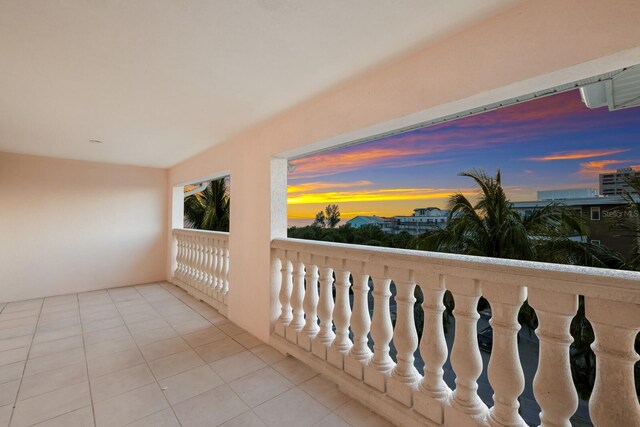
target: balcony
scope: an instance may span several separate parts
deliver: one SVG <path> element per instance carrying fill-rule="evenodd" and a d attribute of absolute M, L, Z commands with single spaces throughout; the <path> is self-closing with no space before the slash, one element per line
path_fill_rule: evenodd
<path fill-rule="evenodd" d="M 291 159 L 434 123 L 539 96 L 640 64 L 640 3 L 626 0 L 505 0 L 467 1 L 339 2 L 237 2 L 195 1 L 63 2 L 0 1 L 0 290 L 0 425 L 161 425 L 331 425 L 524 426 L 576 426 L 585 413 L 597 427 L 639 426 L 640 412 L 633 370 L 638 357 L 633 345 L 640 328 L 640 273 L 592 269 L 287 239 L 287 182 Z M 184 230 L 185 186 L 230 176 L 230 233 Z M 588 404 L 579 400 L 570 373 L 570 322 L 582 302 L 595 332 L 596 384 Z M 524 339 L 516 314 L 527 299 L 540 321 L 531 338 L 539 347 L 535 363 L 522 363 Z M 480 350 L 477 333 L 492 325 L 491 353 Z M 449 323 L 444 323 L 442 298 L 449 290 L 456 305 Z M 476 309 L 481 296 L 491 304 L 491 319 Z"/>

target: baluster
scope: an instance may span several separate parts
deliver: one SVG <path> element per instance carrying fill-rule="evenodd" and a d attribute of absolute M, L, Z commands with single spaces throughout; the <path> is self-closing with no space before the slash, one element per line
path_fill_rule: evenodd
<path fill-rule="evenodd" d="M 174 232 L 174 234 L 176 238 L 177 247 L 176 256 L 176 268 L 174 273 L 174 277 L 178 279 L 181 279 L 182 260 L 182 239 L 180 234 Z"/>
<path fill-rule="evenodd" d="M 219 239 L 214 237 L 212 240 L 212 261 L 211 270 L 213 285 L 212 285 L 216 293 L 220 293 L 219 292 L 222 286 L 218 276 L 218 269 L 219 261 L 218 263 L 219 255 Z"/>
<path fill-rule="evenodd" d="M 418 279 L 423 295 L 424 326 L 420 344 L 420 353 L 424 362 L 424 376 L 419 385 L 418 391 L 414 393 L 414 410 L 428 418 L 439 425 L 444 423 L 444 404 L 452 392 L 443 379 L 443 366 L 447 359 L 448 351 L 444 333 L 443 320 L 443 313 L 445 309 L 443 302 L 445 291 L 444 275 L 437 273 L 423 273 L 418 275 Z"/>
<path fill-rule="evenodd" d="M 596 375 L 594 387 L 589 403 L 591 419 L 596 426 L 615 427 L 640 426 L 640 408 L 635 388 L 634 365 L 640 359 L 633 346 L 637 335 L 640 330 L 640 304 L 605 300 L 592 297 L 585 296 L 585 313 L 592 325 L 595 335 L 595 340 L 591 346 L 596 356 Z"/>
<path fill-rule="evenodd" d="M 212 293 L 213 280 L 212 263 L 212 259 L 213 257 L 212 250 L 214 238 L 212 236 L 208 236 L 206 240 L 206 260 L 205 264 L 206 280 L 206 285 L 210 296 Z"/>
<path fill-rule="evenodd" d="M 225 240 L 223 250 L 223 256 L 222 279 L 222 284 L 223 282 L 221 293 L 218 300 L 226 304 L 227 302 L 227 296 L 229 288 L 229 283 L 228 279 L 230 266 L 229 265 L 230 260 L 229 257 L 228 240 Z"/>
<path fill-rule="evenodd" d="M 414 294 L 416 284 L 413 271 L 404 269 L 390 269 L 390 275 L 394 280 L 396 291 L 397 314 L 395 328 L 393 332 L 393 342 L 397 351 L 397 364 L 393 369 L 387 385 L 387 394 L 391 397 L 409 407 L 413 405 L 412 392 L 417 389 L 421 377 L 414 365 L 414 354 L 418 345 L 418 338 L 414 320 L 414 307 L 416 300 Z"/>
<path fill-rule="evenodd" d="M 302 330 L 305 324 L 303 307 L 304 289 L 304 279 L 305 271 L 304 264 L 300 259 L 300 253 L 288 251 L 287 254 L 292 265 L 293 269 L 293 286 L 290 300 L 292 307 L 292 319 L 286 330 L 286 338 L 291 342 L 297 344 L 299 334 Z"/>
<path fill-rule="evenodd" d="M 475 426 L 484 419 L 488 410 L 486 406 L 480 399 L 477 393 L 478 386 L 476 382 L 482 371 L 483 366 L 477 340 L 477 321 L 480 317 L 477 311 L 477 304 L 481 295 L 478 280 L 450 276 L 446 278 L 448 287 L 453 294 L 455 303 L 454 316 L 456 321 L 455 336 L 451 356 L 451 364 L 456 376 L 456 387 L 451 396 L 449 405 L 445 406 L 445 425 L 458 427 Z"/>
<path fill-rule="evenodd" d="M 340 369 L 344 369 L 344 356 L 351 350 L 352 343 L 349 337 L 349 320 L 351 313 L 349 297 L 350 280 L 350 273 L 346 266 L 346 261 L 342 259 L 332 259 L 334 265 L 336 296 L 333 314 L 334 323 L 336 328 L 336 336 L 331 346 L 327 351 L 327 359 L 330 364 Z"/>
<path fill-rule="evenodd" d="M 303 329 L 303 333 L 299 335 L 298 344 L 307 351 L 311 351 L 311 342 L 316 336 L 319 330 L 317 314 L 318 294 L 318 269 L 317 265 L 313 264 L 313 256 L 305 254 L 304 260 L 306 266 L 305 285 L 306 283 L 303 305 L 304 311 L 306 315 L 305 324 Z"/>
<path fill-rule="evenodd" d="M 511 426 L 525 427 L 527 425 L 519 414 L 518 410 L 520 406 L 518 398 L 524 389 L 524 376 L 519 357 L 517 339 L 520 328 L 518 321 L 518 313 L 527 295 L 525 287 L 500 283 L 485 282 L 482 287 L 483 293 L 491 305 L 492 315 L 490 322 L 493 336 L 492 349 L 487 373 L 489 381 L 494 391 L 493 397 L 494 405 L 489 411 L 488 422 L 492 427 Z"/>
<path fill-rule="evenodd" d="M 391 280 L 388 276 L 387 266 L 373 266 L 372 269 L 374 305 L 373 317 L 371 325 L 371 334 L 374 344 L 374 349 L 373 356 L 364 370 L 364 382 L 382 392 L 386 392 L 386 379 L 390 376 L 394 363 L 389 354 L 390 349 L 389 344 L 392 338 L 393 330 L 389 307 L 389 299 L 391 295 L 390 288 L 390 284 Z"/>
<path fill-rule="evenodd" d="M 283 250 L 277 250 L 276 255 L 281 264 L 281 284 L 279 294 L 279 301 L 281 305 L 281 313 L 275 326 L 275 332 L 280 336 L 285 337 L 285 331 L 292 319 L 292 308 L 290 302 L 290 297 L 293 285 L 292 270 L 292 263 L 287 258 L 287 251 Z"/>
<path fill-rule="evenodd" d="M 368 336 L 370 329 L 371 321 L 368 302 L 369 286 L 369 276 L 366 272 L 366 264 L 361 262 L 347 262 L 348 269 L 352 271 L 354 283 L 353 287 L 354 299 L 353 310 L 350 321 L 351 327 L 353 334 L 353 345 L 344 360 L 344 368 L 347 373 L 359 380 L 363 380 L 364 376 L 364 368 L 369 362 L 372 356 L 372 353 L 368 346 Z"/>
<path fill-rule="evenodd" d="M 204 291 L 205 282 L 204 273 L 204 253 L 205 255 L 204 246 L 204 236 L 197 236 L 198 248 L 198 259 L 197 270 L 198 274 L 197 278 L 197 282 L 199 290 Z"/>
<path fill-rule="evenodd" d="M 187 234 L 186 238 L 187 246 L 187 273 L 186 280 L 187 284 L 191 285 L 192 280 L 193 276 L 193 236 Z"/>
<path fill-rule="evenodd" d="M 326 359 L 327 348 L 331 345 L 335 337 L 333 330 L 332 315 L 334 305 L 333 294 L 333 269 L 325 265 L 319 269 L 320 277 L 320 296 L 318 306 L 318 315 L 320 322 L 320 329 L 315 339 L 312 343 L 312 352 L 322 359 Z"/>
<path fill-rule="evenodd" d="M 578 309 L 578 295 L 564 294 L 531 288 L 528 291 L 528 302 L 536 311 L 538 322 L 538 327 L 535 332 L 539 339 L 539 353 L 538 364 L 533 383 L 534 394 L 541 409 L 540 416 L 541 426 L 571 427 L 570 417 L 574 414 L 578 406 L 578 397 L 573 383 L 570 365 L 570 345 L 573 339 L 570 333 L 570 324 Z"/>
<path fill-rule="evenodd" d="M 198 284 L 199 278 L 199 254 L 200 256 L 199 249 L 199 239 L 197 235 L 192 236 L 193 242 L 193 269 L 192 286 L 196 289 Z"/>
<path fill-rule="evenodd" d="M 216 271 L 215 273 L 217 278 L 219 289 L 220 294 L 224 285 L 224 282 L 222 278 L 223 262 L 224 258 L 223 253 L 223 246 L 224 242 L 222 239 L 218 239 L 217 249 Z"/>

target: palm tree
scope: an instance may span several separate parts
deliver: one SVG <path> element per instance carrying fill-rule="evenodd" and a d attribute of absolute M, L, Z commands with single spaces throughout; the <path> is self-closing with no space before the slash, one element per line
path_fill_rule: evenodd
<path fill-rule="evenodd" d="M 611 228 L 620 232 L 616 237 L 629 237 L 633 238 L 633 242 L 631 255 L 626 261 L 626 268 L 634 270 L 640 270 L 640 201 L 637 195 L 640 194 L 640 175 L 635 175 L 633 178 L 624 179 L 631 189 L 631 191 L 625 190 L 621 195 L 624 199 L 626 203 L 624 206 L 614 209 L 614 216 L 610 224 Z"/>
<path fill-rule="evenodd" d="M 473 170 L 458 174 L 473 179 L 480 189 L 477 203 L 473 204 L 465 195 L 458 193 L 451 196 L 449 203 L 450 212 L 447 227 L 427 235 L 418 241 L 417 247 L 421 249 L 490 257 L 584 265 L 599 267 L 613 267 L 619 260 L 619 255 L 605 248 L 583 242 L 576 238 L 587 234 L 586 222 L 579 213 L 560 204 L 552 203 L 524 216 L 519 213 L 507 197 L 502 186 L 500 170 L 495 177 L 489 176 L 482 170 Z"/>
<path fill-rule="evenodd" d="M 202 192 L 190 195 L 184 199 L 184 207 L 185 225 L 189 228 L 217 231 L 229 231 L 230 205 L 230 201 L 225 177 L 221 179 L 212 181 Z"/>

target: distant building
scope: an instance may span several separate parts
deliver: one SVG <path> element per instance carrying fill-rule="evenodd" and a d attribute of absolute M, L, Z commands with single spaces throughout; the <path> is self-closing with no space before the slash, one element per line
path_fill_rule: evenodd
<path fill-rule="evenodd" d="M 629 192 L 630 194 L 637 195 L 638 193 L 633 190 L 627 183 L 626 180 L 640 176 L 640 171 L 637 171 L 629 167 L 619 169 L 614 173 L 604 173 L 599 175 L 599 193 L 604 196 L 620 195 Z"/>
<path fill-rule="evenodd" d="M 385 218 L 380 217 L 376 216 L 357 216 L 346 222 L 353 228 L 360 228 L 364 226 L 371 225 L 376 225 L 382 227 L 385 222 Z"/>
<path fill-rule="evenodd" d="M 374 225 L 378 226 L 385 232 L 391 234 L 398 234 L 402 232 L 406 232 L 412 235 L 419 235 L 429 231 L 445 228 L 448 220 L 449 211 L 440 209 L 435 207 L 429 207 L 427 208 L 416 208 L 412 216 L 395 216 L 390 218 L 386 218 L 375 216 L 357 216 L 347 222 L 352 228 L 359 228 L 368 225 Z"/>
<path fill-rule="evenodd" d="M 599 192 L 595 189 L 579 188 L 572 189 L 561 189 L 553 190 L 537 191 L 537 200 L 556 200 L 573 199 L 582 198 L 597 197 Z"/>
<path fill-rule="evenodd" d="M 610 219 L 627 213 L 619 209 L 626 205 L 625 199 L 620 196 L 603 196 L 551 198 L 539 191 L 537 201 L 514 202 L 513 207 L 523 215 L 530 215 L 536 210 L 542 209 L 551 203 L 555 202 L 576 210 L 587 220 L 589 231 L 589 236 L 573 236 L 590 242 L 594 244 L 602 244 L 625 255 L 629 255 L 634 240 L 629 237 L 621 237 L 619 231 L 610 229 Z M 583 194 L 577 189 L 557 190 L 564 192 L 565 197 L 575 190 L 575 195 Z"/>

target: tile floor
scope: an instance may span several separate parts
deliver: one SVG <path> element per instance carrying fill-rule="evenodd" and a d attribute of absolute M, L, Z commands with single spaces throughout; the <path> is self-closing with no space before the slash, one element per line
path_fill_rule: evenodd
<path fill-rule="evenodd" d="M 164 283 L 121 288 L 33 300 L 0 304 L 0 426 L 149 426 L 158 427 L 181 426 L 388 426 L 387 422 L 340 392 L 335 384 L 291 357 L 286 357 L 233 324 L 211 307 L 194 299 L 177 287 Z"/>

